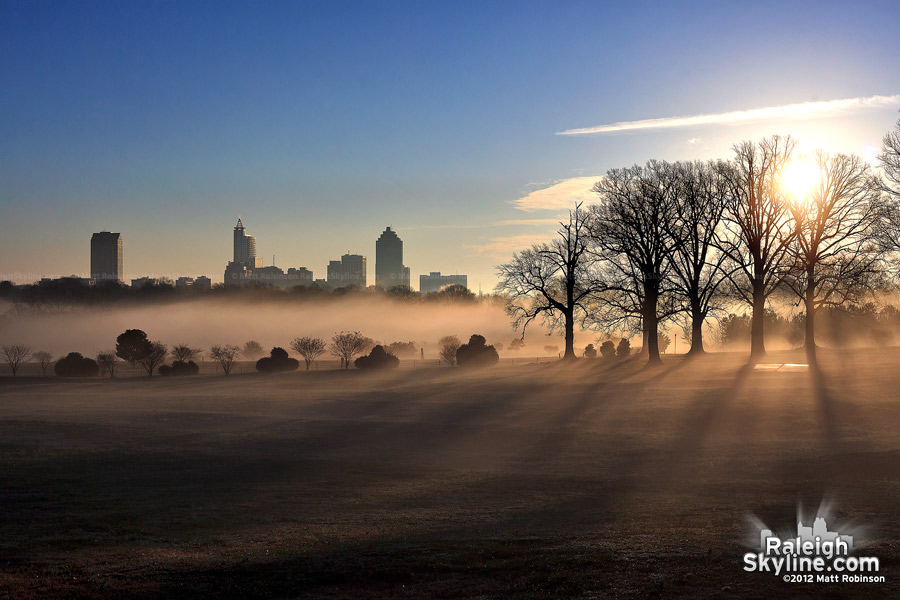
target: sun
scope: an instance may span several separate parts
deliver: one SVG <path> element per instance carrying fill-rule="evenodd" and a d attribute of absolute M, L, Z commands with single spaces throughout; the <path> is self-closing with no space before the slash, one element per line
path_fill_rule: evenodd
<path fill-rule="evenodd" d="M 792 201 L 799 202 L 803 201 L 818 185 L 820 181 L 821 174 L 816 164 L 812 161 L 805 158 L 794 158 L 784 169 L 781 175 L 781 186 L 784 192 L 786 192 Z"/>

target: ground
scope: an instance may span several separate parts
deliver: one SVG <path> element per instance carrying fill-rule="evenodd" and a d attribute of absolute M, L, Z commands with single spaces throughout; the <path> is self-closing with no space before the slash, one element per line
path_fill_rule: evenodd
<path fill-rule="evenodd" d="M 802 368 L 752 369 L 743 354 L 715 354 L 694 360 L 668 356 L 661 367 L 645 369 L 641 358 L 622 362 L 580 361 L 574 365 L 522 363 L 473 372 L 430 366 L 379 373 L 329 371 L 119 380 L 0 379 L 0 590 L 15 598 L 357 598 L 646 598 L 899 597 L 900 584 L 900 349 L 823 352 L 821 373 Z M 743 556 L 754 539 L 753 518 L 777 530 L 793 527 L 799 505 L 812 516 L 823 499 L 832 504 L 829 528 L 851 528 L 865 546 L 856 553 L 879 557 L 884 584 L 789 584 L 770 573 L 744 573 Z M 802 354 L 775 354 L 770 363 L 802 362 Z"/>

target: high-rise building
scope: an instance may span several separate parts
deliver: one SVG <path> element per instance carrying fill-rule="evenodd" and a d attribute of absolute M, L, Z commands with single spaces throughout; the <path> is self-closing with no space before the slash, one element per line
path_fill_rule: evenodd
<path fill-rule="evenodd" d="M 437 292 L 448 286 L 455 285 L 461 286 L 467 288 L 467 275 L 443 275 L 439 272 L 432 272 L 428 275 L 420 275 L 420 293 L 426 293 Z"/>
<path fill-rule="evenodd" d="M 248 235 L 240 217 L 234 229 L 234 239 L 233 262 L 245 264 L 249 268 L 262 267 L 262 258 L 256 256 L 257 252 L 255 236 Z"/>
<path fill-rule="evenodd" d="M 390 227 L 386 228 L 376 242 L 376 263 L 375 267 L 376 285 L 386 289 L 397 286 L 410 287 L 410 273 L 409 268 L 403 265 L 403 242 Z"/>
<path fill-rule="evenodd" d="M 366 257 L 361 255 L 348 253 L 341 256 L 341 261 L 329 261 L 327 269 L 327 282 L 329 287 L 334 288 L 351 286 L 355 286 L 364 289 L 366 286 Z"/>
<path fill-rule="evenodd" d="M 265 284 L 285 288 L 300 285 L 310 285 L 313 280 L 313 273 L 304 267 L 294 268 L 289 268 L 287 273 L 282 269 L 273 264 L 269 266 L 263 266 L 262 258 L 257 256 L 256 238 L 247 234 L 240 216 L 234 229 L 234 241 L 233 260 L 227 263 L 224 278 L 226 285 Z"/>
<path fill-rule="evenodd" d="M 93 234 L 91 240 L 91 280 L 96 281 L 121 281 L 123 276 L 123 241 L 120 233 L 100 232 Z"/>

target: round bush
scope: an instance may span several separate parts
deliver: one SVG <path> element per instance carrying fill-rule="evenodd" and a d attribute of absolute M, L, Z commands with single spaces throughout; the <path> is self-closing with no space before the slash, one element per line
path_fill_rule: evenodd
<path fill-rule="evenodd" d="M 94 359 L 84 357 L 81 353 L 73 352 L 57 361 L 54 367 L 55 374 L 60 377 L 95 377 L 99 375 L 99 365 Z"/>
<path fill-rule="evenodd" d="M 358 369 L 382 369 L 397 368 L 399 365 L 399 358 L 389 353 L 380 345 L 376 345 L 372 350 L 369 355 L 357 358 L 354 363 Z"/>
<path fill-rule="evenodd" d="M 174 361 L 171 366 L 163 365 L 159 367 L 158 372 L 161 376 L 180 376 L 197 375 L 199 372 L 199 366 L 193 361 Z"/>
<path fill-rule="evenodd" d="M 274 347 L 270 353 L 270 357 L 264 357 L 258 360 L 256 364 L 256 369 L 261 372 L 279 372 L 296 370 L 299 366 L 299 360 L 289 357 L 288 353 L 282 348 L 278 347 Z"/>
<path fill-rule="evenodd" d="M 457 364 L 461 367 L 486 367 L 496 365 L 499 361 L 499 356 L 496 349 L 493 345 L 486 345 L 486 341 L 484 337 L 474 333 L 470 338 L 469 342 L 460 346 L 456 352 Z"/>

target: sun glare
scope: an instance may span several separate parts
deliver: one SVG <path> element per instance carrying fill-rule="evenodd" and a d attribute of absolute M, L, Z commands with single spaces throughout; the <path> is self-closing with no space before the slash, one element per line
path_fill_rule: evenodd
<path fill-rule="evenodd" d="M 819 171 L 815 163 L 809 160 L 803 159 L 795 159 L 789 164 L 785 168 L 781 176 L 781 185 L 783 190 L 795 201 L 802 201 L 818 185 L 820 177 Z"/>

